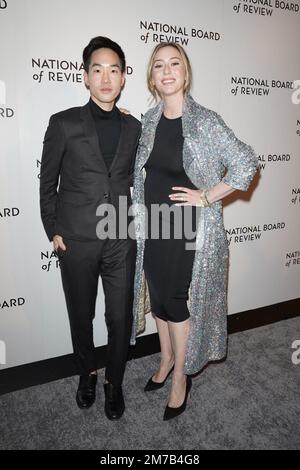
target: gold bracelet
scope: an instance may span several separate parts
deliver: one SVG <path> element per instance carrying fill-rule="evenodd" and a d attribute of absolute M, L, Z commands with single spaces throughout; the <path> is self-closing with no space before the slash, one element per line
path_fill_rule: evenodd
<path fill-rule="evenodd" d="M 209 207 L 211 206 L 211 202 L 210 204 L 207 198 L 207 191 L 206 189 L 200 197 L 199 206 L 202 207 Z"/>
<path fill-rule="evenodd" d="M 208 207 L 212 206 L 211 205 L 211 204 L 208 200 L 207 196 L 208 190 L 205 190 L 204 193 L 204 195 L 203 195 L 206 201 Z"/>

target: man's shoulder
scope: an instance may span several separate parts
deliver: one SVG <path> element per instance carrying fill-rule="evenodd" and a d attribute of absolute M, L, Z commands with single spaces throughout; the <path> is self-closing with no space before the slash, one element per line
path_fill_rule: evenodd
<path fill-rule="evenodd" d="M 130 126 L 134 129 L 139 130 L 141 127 L 141 122 L 136 118 L 132 115 L 130 114 L 122 114 L 122 115 Z"/>
<path fill-rule="evenodd" d="M 52 115 L 50 119 L 50 120 L 54 121 L 65 122 L 71 122 L 76 121 L 80 118 L 82 110 L 87 106 L 85 105 L 86 106 L 81 106 L 69 108 L 58 112 Z"/>

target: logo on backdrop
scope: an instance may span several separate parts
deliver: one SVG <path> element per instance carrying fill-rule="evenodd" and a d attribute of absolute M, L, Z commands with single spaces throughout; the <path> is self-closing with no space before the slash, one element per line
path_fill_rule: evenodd
<path fill-rule="evenodd" d="M 292 2 L 280 0 L 243 0 L 235 3 L 232 10 L 236 13 L 242 13 L 256 15 L 271 17 L 274 11 L 278 10 L 292 13 L 297 14 L 299 11 L 299 4 Z"/>
<path fill-rule="evenodd" d="M 275 223 L 268 223 L 261 225 L 260 224 L 256 225 L 236 227 L 227 229 L 226 230 L 228 240 L 228 244 L 237 243 L 237 244 L 259 240 L 260 240 L 265 233 L 270 232 L 276 230 L 276 231 L 285 230 L 286 226 L 285 222 L 277 222 Z"/>
<path fill-rule="evenodd" d="M 300 251 L 298 250 L 290 252 L 288 252 L 286 253 L 285 258 L 285 266 L 288 267 L 296 266 L 300 267 Z"/>
<path fill-rule="evenodd" d="M 279 165 L 292 162 L 291 161 L 291 155 L 289 154 L 269 154 L 267 155 L 263 154 L 259 154 L 258 157 L 260 170 L 265 170 L 268 163 L 272 164 L 273 163 L 278 163 Z"/>
<path fill-rule="evenodd" d="M 231 91 L 232 95 L 236 96 L 240 95 L 247 96 L 269 96 L 271 92 L 276 89 L 285 90 L 293 90 L 295 86 L 295 82 L 291 81 L 284 81 L 272 79 L 272 80 L 265 79 L 263 78 L 239 76 L 231 76 Z"/>
<path fill-rule="evenodd" d="M 299 137 L 300 135 L 300 119 L 297 119 L 297 124 L 296 122 L 297 128 L 296 133 Z"/>
<path fill-rule="evenodd" d="M 0 10 L 3 10 L 7 8 L 7 0 L 0 0 Z"/>
<path fill-rule="evenodd" d="M 11 108 L 6 107 L 2 107 L 2 105 L 6 105 L 7 97 L 6 83 L 2 80 L 0 80 L 0 118 L 11 118 L 13 117 L 15 113 L 13 109 Z"/>
<path fill-rule="evenodd" d="M 139 23 L 140 35 L 140 40 L 146 44 L 149 43 L 174 42 L 186 47 L 191 39 L 200 39 L 218 41 L 220 40 L 221 36 L 219 32 L 211 31 L 199 28 L 188 28 L 184 26 L 145 20 L 140 20 Z"/>
<path fill-rule="evenodd" d="M 45 251 L 41 251 L 40 257 L 41 257 L 42 264 L 41 269 L 45 272 L 49 272 L 54 269 L 54 270 L 59 268 L 59 261 L 56 252 L 53 250 L 49 250 Z"/>
<path fill-rule="evenodd" d="M 83 83 L 82 71 L 84 70 L 82 62 L 66 60 L 55 59 L 51 59 L 31 58 L 31 64 L 33 71 L 33 80 L 39 83 L 43 81 L 56 82 L 64 82 L 79 83 Z"/>
<path fill-rule="evenodd" d="M 41 164 L 41 160 L 38 160 L 37 158 L 36 162 L 36 166 L 38 170 L 39 171 L 40 171 Z M 38 173 L 37 177 L 38 177 L 39 180 L 40 178 L 40 173 Z"/>
<path fill-rule="evenodd" d="M 8 218 L 13 217 L 15 217 L 19 215 L 20 213 L 20 209 L 15 207 L 11 207 L 13 208 L 0 208 L 0 219 Z"/>
<path fill-rule="evenodd" d="M 52 82 L 73 83 L 83 83 L 83 74 L 84 68 L 82 62 L 67 60 L 55 59 L 51 59 L 31 58 L 31 66 L 34 72 L 32 76 L 33 80 L 38 83 L 42 83 L 44 81 Z M 131 66 L 127 66 L 126 71 L 127 75 L 133 75 L 133 69 Z"/>
<path fill-rule="evenodd" d="M 23 306 L 25 303 L 25 298 L 21 297 L 17 298 L 14 298 L 6 300 L 1 300 L 0 298 L 0 309 L 10 308 Z"/>
<path fill-rule="evenodd" d="M 291 203 L 295 205 L 296 205 L 300 204 L 300 187 L 293 187 L 295 188 L 291 188 Z"/>

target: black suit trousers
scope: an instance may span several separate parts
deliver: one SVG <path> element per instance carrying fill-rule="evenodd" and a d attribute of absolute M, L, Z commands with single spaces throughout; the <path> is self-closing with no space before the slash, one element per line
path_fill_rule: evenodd
<path fill-rule="evenodd" d="M 74 353 L 80 375 L 85 374 L 97 369 L 93 336 L 93 323 L 98 287 L 99 276 L 101 276 L 105 299 L 105 317 L 108 336 L 107 357 L 105 379 L 116 386 L 121 385 L 123 378 L 128 353 L 132 323 L 133 288 L 136 252 L 136 242 L 130 239 L 83 241 L 64 239 L 66 251 L 59 250 L 58 255 L 60 262 L 61 274 L 70 323 Z"/>

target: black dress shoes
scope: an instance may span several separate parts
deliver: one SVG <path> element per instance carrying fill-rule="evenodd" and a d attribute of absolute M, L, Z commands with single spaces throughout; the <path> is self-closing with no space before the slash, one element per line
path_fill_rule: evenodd
<path fill-rule="evenodd" d="M 95 373 L 90 375 L 86 374 L 80 376 L 79 384 L 76 396 L 76 400 L 78 407 L 82 409 L 86 409 L 91 407 L 95 401 L 96 392 L 97 376 Z"/>
<path fill-rule="evenodd" d="M 105 413 L 108 419 L 112 420 L 116 420 L 120 419 L 124 412 L 125 406 L 123 394 L 121 386 L 117 387 L 110 383 L 104 383 L 105 403 Z"/>
<path fill-rule="evenodd" d="M 190 376 L 187 376 L 186 381 L 186 388 L 185 397 L 183 402 L 180 406 L 175 408 L 173 407 L 166 406 L 163 419 L 165 421 L 172 419 L 178 416 L 184 412 L 186 408 L 187 399 L 189 395 L 192 385 L 192 380 Z"/>
<path fill-rule="evenodd" d="M 154 382 L 151 377 L 148 381 L 144 389 L 145 392 L 149 391 L 153 391 L 157 390 L 161 388 L 165 385 L 165 383 L 172 372 L 174 368 L 174 366 L 173 366 L 167 375 L 164 381 L 162 382 Z"/>

